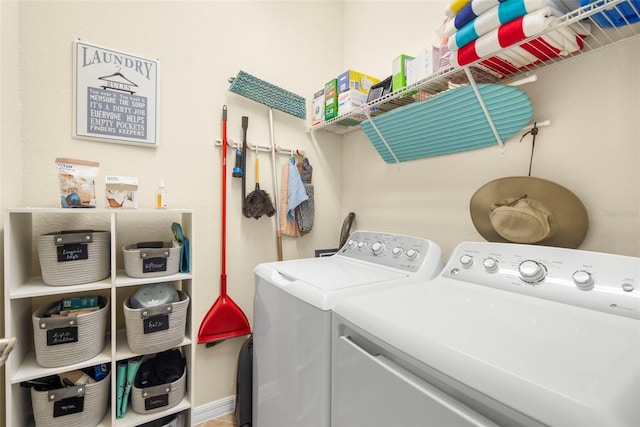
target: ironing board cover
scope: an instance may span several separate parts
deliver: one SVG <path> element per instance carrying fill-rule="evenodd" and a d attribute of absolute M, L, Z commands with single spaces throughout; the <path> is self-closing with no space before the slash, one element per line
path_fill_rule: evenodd
<path fill-rule="evenodd" d="M 395 109 L 384 114 L 362 122 L 361 127 L 385 162 L 393 163 L 436 156 L 481 148 L 498 144 L 471 85 L 443 92 L 427 100 Z M 520 131 L 531 120 L 533 108 L 527 94 L 516 88 L 498 84 L 478 84 L 478 88 L 500 137 L 504 141 Z M 384 136 L 387 146 L 375 128 Z"/>

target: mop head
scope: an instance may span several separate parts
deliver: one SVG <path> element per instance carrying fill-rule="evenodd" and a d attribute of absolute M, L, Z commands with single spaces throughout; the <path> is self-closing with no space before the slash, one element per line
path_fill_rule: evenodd
<path fill-rule="evenodd" d="M 269 194 L 265 191 L 260 189 L 259 184 L 256 184 L 256 189 L 247 196 L 243 208 L 243 213 L 245 217 L 258 219 L 263 215 L 270 217 L 275 214 L 275 209 Z"/>
<path fill-rule="evenodd" d="M 306 102 L 305 98 L 288 91 L 277 86 L 257 78 L 247 73 L 240 71 L 236 77 L 232 79 L 232 83 L 228 91 L 230 91 L 270 107 L 284 112 L 302 119 L 306 119 Z"/>

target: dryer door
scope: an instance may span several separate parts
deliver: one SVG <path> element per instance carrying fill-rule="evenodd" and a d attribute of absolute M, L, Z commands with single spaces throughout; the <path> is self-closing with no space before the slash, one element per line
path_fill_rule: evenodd
<path fill-rule="evenodd" d="M 342 336 L 338 339 L 332 402 L 332 426 L 354 427 L 359 426 L 368 427 L 397 425 L 430 426 L 497 426 L 495 424 L 455 400 L 416 376 L 381 355 L 374 356 L 346 337 Z"/>

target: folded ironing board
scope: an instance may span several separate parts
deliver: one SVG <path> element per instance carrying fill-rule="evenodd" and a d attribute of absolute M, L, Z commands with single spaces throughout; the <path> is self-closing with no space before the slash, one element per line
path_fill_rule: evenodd
<path fill-rule="evenodd" d="M 497 141 L 483 112 L 471 85 L 443 92 L 426 100 L 401 107 L 361 123 L 361 127 L 385 162 L 392 163 L 442 155 L 496 145 Z M 514 87 L 497 84 L 478 84 L 478 88 L 500 137 L 504 141 L 519 132 L 531 120 L 533 109 L 531 103 L 526 93 Z"/>

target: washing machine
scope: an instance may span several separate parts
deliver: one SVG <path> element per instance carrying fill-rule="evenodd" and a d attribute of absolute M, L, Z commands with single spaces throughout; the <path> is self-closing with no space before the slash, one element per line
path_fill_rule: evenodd
<path fill-rule="evenodd" d="M 538 426 L 640 426 L 640 258 L 561 248 L 486 242 L 466 242 L 458 246 L 440 274 L 429 281 L 352 297 L 337 304 L 333 311 L 332 426 Z"/>
<path fill-rule="evenodd" d="M 259 264 L 255 269 L 253 389 L 253 426 L 301 427 L 330 426 L 331 330 L 331 310 L 336 303 L 350 296 L 362 294 L 377 289 L 403 286 L 416 281 L 429 279 L 439 273 L 443 266 L 440 247 L 430 240 L 417 237 L 378 232 L 356 231 L 350 235 L 343 247 L 333 256 Z"/>

